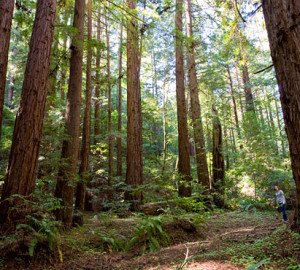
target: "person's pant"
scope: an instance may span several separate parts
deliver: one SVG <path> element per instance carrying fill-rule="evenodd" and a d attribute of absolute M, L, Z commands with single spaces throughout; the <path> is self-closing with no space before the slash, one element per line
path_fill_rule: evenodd
<path fill-rule="evenodd" d="M 288 219 L 285 208 L 284 204 L 279 204 L 279 209 L 281 213 L 282 211 L 283 216 L 283 220 L 285 221 L 289 220 Z"/>

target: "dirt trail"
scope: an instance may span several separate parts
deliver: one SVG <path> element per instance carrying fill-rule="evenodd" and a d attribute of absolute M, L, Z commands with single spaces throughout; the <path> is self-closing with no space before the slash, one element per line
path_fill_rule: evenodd
<path fill-rule="evenodd" d="M 258 216 L 246 213 L 232 212 L 214 216 L 209 218 L 206 227 L 200 229 L 204 235 L 205 240 L 191 237 L 192 241 L 179 244 L 164 248 L 154 253 L 149 253 L 139 257 L 126 256 L 119 254 L 105 256 L 106 266 L 102 269 L 120 269 L 125 270 L 142 269 L 146 270 L 163 269 L 177 269 L 186 262 L 185 266 L 181 269 L 196 269 L 211 270 L 215 269 L 220 270 L 226 269 L 231 270 L 245 269 L 225 262 L 226 258 L 219 261 L 214 261 L 207 259 L 203 255 L 224 249 L 225 245 L 243 242 L 253 242 L 270 234 L 282 224 L 275 216 L 265 215 Z"/>
<path fill-rule="evenodd" d="M 170 246 L 163 248 L 156 252 L 140 255 L 141 250 L 141 246 L 139 246 L 129 253 L 125 254 L 123 252 L 111 253 L 100 253 L 96 245 L 97 238 L 91 238 L 91 232 L 97 230 L 101 232 L 107 228 L 114 230 L 123 235 L 127 234 L 128 239 L 132 238 L 134 225 L 137 221 L 133 219 L 123 219 L 115 218 L 107 220 L 90 217 L 87 224 L 82 228 L 72 231 L 68 237 L 75 243 L 68 248 L 68 244 L 62 247 L 64 260 L 61 264 L 57 257 L 48 256 L 49 264 L 45 262 L 34 263 L 27 267 L 14 265 L 13 269 L 31 269 L 38 270 L 42 269 L 55 270 L 152 270 L 198 269 L 205 270 L 241 270 L 246 268 L 231 264 L 232 256 L 225 251 L 239 244 L 250 243 L 269 235 L 283 223 L 279 220 L 275 213 L 265 212 L 258 213 L 236 212 L 228 212 L 230 213 L 217 214 L 208 218 L 206 224 L 199 225 L 196 231 L 189 231 L 179 230 L 174 227 L 172 232 L 172 226 L 167 226 L 166 231 L 172 239 Z M 4 269 L 11 269 L 8 264 Z M 79 247 L 80 243 L 85 249 Z"/>

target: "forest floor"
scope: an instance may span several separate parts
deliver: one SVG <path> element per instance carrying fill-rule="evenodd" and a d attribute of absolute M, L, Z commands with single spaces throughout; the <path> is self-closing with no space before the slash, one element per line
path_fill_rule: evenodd
<path fill-rule="evenodd" d="M 165 217 L 161 228 L 169 237 L 167 242 L 163 241 L 164 235 L 149 235 L 137 236 L 136 229 L 140 223 L 147 228 L 147 221 L 153 229 L 156 225 L 149 219 L 143 219 L 145 223 L 141 223 L 141 217 L 133 217 L 121 219 L 113 216 L 97 215 L 90 215 L 85 217 L 86 224 L 82 227 L 75 228 L 70 232 L 62 236 L 59 251 L 52 254 L 46 254 L 41 251 L 26 265 L 22 259 L 15 258 L 13 262 L 0 261 L 0 269 L 87 269 L 105 269 L 109 270 L 116 269 L 126 270 L 141 269 L 186 269 L 221 270 L 226 269 L 230 270 L 247 269 L 262 269 L 300 269 L 300 237 L 288 229 L 289 224 L 283 224 L 277 213 L 273 212 L 237 212 L 215 213 L 207 218 L 205 223 L 199 223 L 195 227 L 187 220 L 197 220 L 196 214 L 175 218 Z M 146 237 L 154 237 L 154 243 L 162 243 L 157 251 L 149 252 L 149 246 L 150 240 Z M 135 236 L 137 240 L 128 251 L 124 252 L 121 242 L 127 242 Z"/>

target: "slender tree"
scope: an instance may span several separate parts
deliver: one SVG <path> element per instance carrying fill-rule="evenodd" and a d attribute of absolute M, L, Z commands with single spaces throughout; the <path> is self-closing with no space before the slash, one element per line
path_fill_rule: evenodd
<path fill-rule="evenodd" d="M 262 5 L 270 44 L 271 54 L 275 68 L 276 76 L 279 87 L 280 97 L 289 145 L 293 175 L 296 185 L 297 201 L 294 224 L 295 229 L 300 230 L 300 142 L 300 58 L 300 2 L 296 0 L 281 0 L 275 1 L 267 0 L 263 0 Z"/>
<path fill-rule="evenodd" d="M 108 105 L 107 109 L 108 115 L 108 161 L 109 185 L 111 184 L 111 178 L 113 175 L 113 148 L 112 125 L 112 115 L 111 86 L 111 82 L 110 61 L 110 50 L 109 35 L 108 22 L 107 17 L 107 13 L 105 13 L 105 28 L 106 38 L 107 58 L 107 66 L 106 64 L 107 72 L 107 83 L 108 89 L 107 87 L 108 97 Z M 106 12 L 108 12 L 107 9 Z"/>
<path fill-rule="evenodd" d="M 230 91 L 230 93 L 232 101 L 234 115 L 236 128 L 239 136 L 240 138 L 240 129 L 238 116 L 236 102 L 234 94 L 234 92 L 232 78 L 230 70 L 229 63 L 226 67 L 228 76 L 228 83 Z"/>
<path fill-rule="evenodd" d="M 202 185 L 208 189 L 210 185 L 209 182 L 208 168 L 207 164 L 205 144 L 203 126 L 202 122 L 201 109 L 199 98 L 197 78 L 196 73 L 195 48 L 194 42 L 190 41 L 188 44 L 188 53 L 187 57 L 188 69 L 188 75 L 190 95 L 191 111 L 192 125 L 193 123 L 194 138 L 196 155 L 198 180 Z M 193 38 L 192 19 L 191 0 L 186 0 L 187 32 L 187 38 Z"/>
<path fill-rule="evenodd" d="M 242 77 L 244 85 L 244 89 L 246 104 L 246 112 L 254 112 L 255 114 L 255 108 L 253 99 L 253 95 L 251 85 L 248 68 L 248 66 L 245 59 L 244 58 L 242 65 L 241 64 L 242 73 Z"/>
<path fill-rule="evenodd" d="M 140 79 L 140 68 L 138 24 L 136 18 L 133 16 L 129 16 L 127 23 L 127 161 L 126 180 L 126 184 L 133 188 L 137 187 L 143 183 L 142 138 L 142 123 L 141 102 Z M 125 200 L 131 202 L 131 210 L 138 210 L 140 204 L 142 199 L 142 193 L 133 193 L 129 191 L 125 193 Z M 136 8 L 136 4 L 135 0 L 127 0 L 127 6 L 133 14 Z"/>
<path fill-rule="evenodd" d="M 281 139 L 281 144 L 282 152 L 283 156 L 286 156 L 285 147 L 285 141 L 283 137 L 282 130 L 282 126 L 279 115 L 279 111 L 278 104 L 276 96 L 275 95 L 274 100 L 276 112 L 277 126 L 278 126 L 280 141 Z"/>
<path fill-rule="evenodd" d="M 183 45 L 183 25 L 182 21 L 183 13 L 183 0 L 176 0 L 175 30 L 175 37 L 176 49 L 175 47 L 176 55 L 176 91 L 177 107 L 178 129 L 178 140 L 179 156 L 178 171 L 182 177 L 181 183 L 179 185 L 179 195 L 182 196 L 186 196 L 186 197 L 191 195 L 191 186 L 187 183 L 191 181 L 190 170 L 189 143 L 188 135 L 187 116 L 187 112 L 185 96 L 184 76 Z"/>
<path fill-rule="evenodd" d="M 58 220 L 62 221 L 66 229 L 71 227 L 72 223 L 73 212 L 74 180 L 76 172 L 76 167 L 78 156 L 79 145 L 80 123 L 81 96 L 82 84 L 82 64 L 83 52 L 84 30 L 85 4 L 85 0 L 75 0 L 74 20 L 73 27 L 77 29 L 77 33 L 72 40 L 70 64 L 70 73 L 67 98 L 67 104 L 65 116 L 65 120 L 66 138 L 63 142 L 62 151 L 62 159 L 63 161 L 59 169 L 58 174 L 55 196 L 61 200 L 61 208 L 57 210 L 56 215 Z"/>
<path fill-rule="evenodd" d="M 0 0 L 0 138 L 1 140 L 2 123 L 3 113 L 4 99 L 6 80 L 7 67 L 8 63 L 8 58 L 10 38 L 12 21 L 14 6 L 14 0 Z"/>
<path fill-rule="evenodd" d="M 214 203 L 219 207 L 223 207 L 225 204 L 224 198 L 225 190 L 225 166 L 223 154 L 223 141 L 222 128 L 219 119 L 217 110 L 213 104 L 212 108 L 213 122 L 213 191 Z"/>
<path fill-rule="evenodd" d="M 120 38 L 119 57 L 118 86 L 118 129 L 117 148 L 117 176 L 122 176 L 122 135 L 121 137 L 122 129 L 122 76 L 123 78 L 122 72 L 122 68 L 123 42 L 123 20 L 122 20 L 120 28 Z"/>
<path fill-rule="evenodd" d="M 94 118 L 94 144 L 98 144 L 99 140 L 98 138 L 100 134 L 100 99 L 100 69 L 101 51 L 100 44 L 97 45 L 96 60 L 96 74 L 95 78 L 96 82 L 95 93 L 95 100 L 94 107 L 95 105 Z M 100 7 L 98 11 L 97 26 L 97 42 L 100 43 L 101 39 L 101 10 Z"/>
<path fill-rule="evenodd" d="M 81 162 L 79 172 L 80 180 L 77 185 L 75 207 L 81 210 L 84 210 L 85 200 L 85 184 L 88 179 L 87 174 L 88 176 L 89 167 L 90 145 L 91 123 L 91 107 L 92 85 L 92 48 L 88 45 L 87 54 L 86 81 L 85 102 L 84 117 L 82 133 L 82 138 L 80 160 Z M 87 38 L 88 42 L 92 42 L 92 0 L 88 0 L 87 8 L 88 12 L 88 22 L 87 31 L 88 33 Z"/>
<path fill-rule="evenodd" d="M 25 200 L 31 200 L 35 185 L 37 166 L 44 113 L 46 97 L 46 85 L 49 69 L 49 61 L 54 29 L 54 23 L 56 11 L 56 0 L 39 0 L 37 3 L 35 19 L 29 47 L 29 51 L 22 90 L 22 95 L 16 119 L 11 149 L 0 205 L 1 210 L 0 223 L 6 227 L 11 225 L 10 222 L 17 223 L 25 217 L 26 211 L 29 207 Z M 21 195 L 11 200 L 7 200 L 14 194 Z M 19 211 L 21 207 L 24 211 Z"/>

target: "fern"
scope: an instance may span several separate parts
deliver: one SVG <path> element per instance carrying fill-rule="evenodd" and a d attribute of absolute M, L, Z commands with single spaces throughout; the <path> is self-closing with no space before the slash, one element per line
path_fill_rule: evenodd
<path fill-rule="evenodd" d="M 124 252 L 128 252 L 136 243 L 142 243 L 145 247 L 145 249 L 147 249 L 151 252 L 153 252 L 157 250 L 162 246 L 160 245 L 165 245 L 169 243 L 170 239 L 168 235 L 165 231 L 163 231 L 161 218 L 157 217 L 153 218 L 146 216 L 142 218 L 142 220 L 138 226 L 134 236 L 131 238 L 127 245 Z"/>

